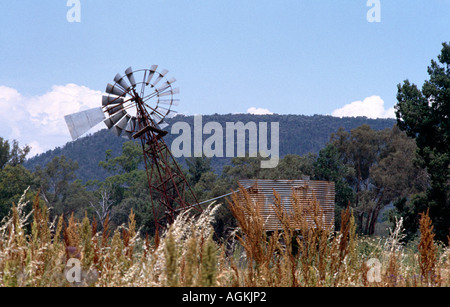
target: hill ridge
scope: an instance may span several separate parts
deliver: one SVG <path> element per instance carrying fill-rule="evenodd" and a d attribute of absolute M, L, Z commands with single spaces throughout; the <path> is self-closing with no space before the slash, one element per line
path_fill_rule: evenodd
<path fill-rule="evenodd" d="M 340 118 L 327 115 L 281 115 L 277 114 L 267 115 L 237 114 L 214 114 L 202 116 L 203 125 L 208 122 L 219 122 L 224 128 L 227 122 L 241 122 L 245 123 L 252 122 L 279 122 L 280 157 L 290 154 L 304 155 L 308 153 L 318 153 L 325 145 L 329 139 L 331 134 L 337 132 L 340 127 L 348 131 L 364 124 L 368 125 L 375 130 L 382 130 L 386 128 L 391 128 L 396 123 L 395 119 L 371 119 L 364 117 L 348 117 Z M 122 144 L 128 140 L 114 135 L 109 131 L 105 129 L 93 133 L 54 149 L 28 159 L 23 165 L 33 171 L 37 165 L 44 166 L 56 156 L 64 156 L 78 162 L 79 168 L 76 173 L 77 177 L 84 182 L 93 179 L 104 180 L 109 174 L 97 164 L 106 159 L 106 150 L 111 150 L 112 157 L 120 155 L 122 150 Z M 189 124 L 193 134 L 194 116 L 179 115 L 166 121 L 172 125 L 177 122 L 183 121 Z M 230 162 L 230 158 L 212 158 L 212 167 L 219 173 L 223 166 Z M 170 133 L 164 138 L 169 145 L 179 135 L 172 135 L 170 126 L 166 129 Z M 179 158 L 180 165 L 184 165 L 184 158 Z M 210 135 L 203 135 L 204 140 Z"/>

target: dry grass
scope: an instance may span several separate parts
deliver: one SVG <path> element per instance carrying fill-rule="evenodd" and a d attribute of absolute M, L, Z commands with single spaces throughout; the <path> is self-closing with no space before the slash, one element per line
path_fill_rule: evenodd
<path fill-rule="evenodd" d="M 246 191 L 242 190 L 245 200 L 242 204 L 235 194 L 228 204 L 239 226 L 228 241 L 219 244 L 213 240 L 214 235 L 211 224 L 218 206 L 210 206 L 200 217 L 193 219 L 187 214 L 180 215 L 166 233 L 162 234 L 157 244 L 151 243 L 150 239 L 140 237 L 132 211 L 128 223 L 112 231 L 106 218 L 101 231 L 97 231 L 97 223 L 86 218 L 78 222 L 72 215 L 67 221 L 62 217 L 49 222 L 49 210 L 35 199 L 32 212 L 25 215 L 25 203 L 23 198 L 12 209 L 10 214 L 0 225 L 0 286 L 17 287 L 27 286 L 38 287 L 69 286 L 144 286 L 167 287 L 174 286 L 187 287 L 191 286 L 210 287 L 227 286 L 253 287 L 280 287 L 315 286 L 324 287 L 359 286 L 450 286 L 450 249 L 434 241 L 432 222 L 426 212 L 421 215 L 420 226 L 421 235 L 420 242 L 414 247 L 402 245 L 402 220 L 398 221 L 387 239 L 357 237 L 354 216 L 349 208 L 343 211 L 341 218 L 341 227 L 339 232 L 323 227 L 323 215 L 316 200 L 306 207 L 296 206 L 294 212 L 286 214 L 279 196 L 275 194 L 274 212 L 281 221 L 282 229 L 268 234 L 264 229 L 264 221 Z M 72 267 L 66 267 L 69 259 L 78 259 L 81 271 L 79 282 L 69 282 L 68 275 L 72 276 Z"/>

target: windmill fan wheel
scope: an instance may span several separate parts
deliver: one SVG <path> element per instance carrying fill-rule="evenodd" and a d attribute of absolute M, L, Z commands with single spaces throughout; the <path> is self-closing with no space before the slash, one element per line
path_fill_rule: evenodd
<path fill-rule="evenodd" d="M 137 138 L 136 134 L 143 128 L 150 126 L 157 131 L 161 131 L 169 125 L 163 121 L 167 118 L 171 118 L 177 115 L 177 112 L 173 110 L 173 106 L 177 106 L 180 101 L 174 97 L 179 93 L 179 89 L 173 87 L 173 83 L 177 80 L 174 78 L 166 79 L 167 70 L 157 71 L 158 66 L 154 65 L 149 69 L 144 69 L 133 71 L 131 67 L 126 70 L 124 75 L 117 74 L 114 79 L 115 83 L 107 85 L 106 94 L 102 98 L 102 107 L 106 116 L 105 125 L 117 135 L 131 139 L 132 137 Z"/>

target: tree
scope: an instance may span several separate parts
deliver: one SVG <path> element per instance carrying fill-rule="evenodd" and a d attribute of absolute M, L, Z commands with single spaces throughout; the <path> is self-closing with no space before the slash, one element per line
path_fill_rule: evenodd
<path fill-rule="evenodd" d="M 360 233 L 371 234 L 375 233 L 375 227 L 381 212 L 386 206 L 399 198 L 408 196 L 418 191 L 425 186 L 426 176 L 421 170 L 416 167 L 411 159 L 411 151 L 415 146 L 408 137 L 396 128 L 379 131 L 372 130 L 369 126 L 363 125 L 348 132 L 341 130 L 331 137 L 331 142 L 337 149 L 343 162 L 351 171 L 346 172 L 346 181 L 353 190 L 355 196 L 353 205 Z"/>
<path fill-rule="evenodd" d="M 40 191 L 40 195 L 43 199 L 48 207 L 53 209 L 51 215 L 69 215 L 74 212 L 75 217 L 82 219 L 89 204 L 92 198 L 80 180 L 76 180 L 75 172 L 78 168 L 78 162 L 68 159 L 64 156 L 55 157 L 44 167 L 37 166 L 34 175 L 36 184 Z"/>
<path fill-rule="evenodd" d="M 202 157 L 194 157 L 186 158 L 186 163 L 188 167 L 188 176 L 190 180 L 189 181 L 192 186 L 195 186 L 200 180 L 200 179 L 204 173 L 210 172 L 212 171 L 211 166 L 211 159 L 204 156 Z"/>
<path fill-rule="evenodd" d="M 97 202 L 93 201 L 89 202 L 89 204 L 94 211 L 101 226 L 102 225 L 103 225 L 107 217 L 109 217 L 111 212 L 111 208 L 114 203 L 111 199 L 111 191 L 110 187 L 104 186 L 103 186 L 96 191 L 97 197 Z"/>
<path fill-rule="evenodd" d="M 310 153 L 303 156 L 293 154 L 289 154 L 283 157 L 275 168 L 269 169 L 263 169 L 260 165 L 261 157 L 254 158 L 250 157 L 236 158 L 232 158 L 232 165 L 228 165 L 223 168 L 223 174 L 227 177 L 234 181 L 245 179 L 258 179 L 281 180 L 299 180 L 306 176 L 307 177 L 314 177 L 314 167 L 313 165 L 316 158 L 315 154 Z"/>
<path fill-rule="evenodd" d="M 0 136 L 0 170 L 1 168 L 2 170 L 9 160 L 10 150 L 10 146 L 8 141 L 6 139 L 6 141 L 2 138 Z"/>
<path fill-rule="evenodd" d="M 67 196 L 70 183 L 76 178 L 75 171 L 78 167 L 78 163 L 69 159 L 64 156 L 59 157 L 55 157 L 43 168 L 39 166 L 36 169 L 35 175 L 36 175 L 41 193 L 41 195 L 44 199 L 48 207 L 52 207 Z"/>
<path fill-rule="evenodd" d="M 26 168 L 21 165 L 25 160 L 30 148 L 26 146 L 20 149 L 19 144 L 16 140 L 13 140 L 12 145 L 8 141 L 0 137 L 0 222 L 6 214 L 7 215 L 10 210 L 13 203 L 18 201 L 25 190 L 33 184 L 32 175 Z"/>
<path fill-rule="evenodd" d="M 143 233 L 152 233 L 155 231 L 154 216 L 151 203 L 149 186 L 146 172 L 142 166 L 143 162 L 142 147 L 137 142 L 129 141 L 122 144 L 122 154 L 114 158 L 111 158 L 111 151 L 106 151 L 106 160 L 98 164 L 112 174 L 102 182 L 98 181 L 91 181 L 87 183 L 94 191 L 95 201 L 91 202 L 90 206 L 98 216 L 103 216 L 104 219 L 107 213 L 113 226 L 119 226 L 128 221 L 131 210 L 135 213 L 137 226 L 142 228 Z"/>
<path fill-rule="evenodd" d="M 346 179 L 353 175 L 352 168 L 348 167 L 343 161 L 336 146 L 331 143 L 328 143 L 325 148 L 321 150 L 313 166 L 314 168 L 315 180 L 331 181 L 335 183 L 335 226 L 337 230 L 340 226 L 340 222 L 341 211 L 347 208 L 349 204 L 354 202 L 355 194 Z"/>
<path fill-rule="evenodd" d="M 260 156 L 254 158 L 252 157 L 238 157 L 232 158 L 231 163 L 233 165 L 227 165 L 223 167 L 223 175 L 229 178 L 229 180 L 234 181 L 245 179 L 262 179 L 262 170 L 260 166 L 260 163 L 262 159 Z M 233 186 L 233 188 L 237 188 L 237 181 Z"/>
<path fill-rule="evenodd" d="M 317 157 L 315 154 L 310 153 L 302 156 L 291 154 L 284 156 L 279 162 L 278 166 L 273 169 L 265 169 L 261 170 L 263 179 L 280 180 L 299 180 L 304 178 L 302 177 L 310 177 L 310 178 L 314 176 L 314 163 Z"/>
<path fill-rule="evenodd" d="M 129 141 L 122 144 L 122 153 L 119 157 L 111 158 L 111 150 L 106 150 L 106 161 L 102 161 L 98 164 L 102 167 L 112 173 L 128 173 L 138 169 L 142 166 L 143 162 L 143 157 L 142 150 L 141 146 L 137 143 L 133 141 Z"/>
<path fill-rule="evenodd" d="M 371 170 L 371 175 L 374 187 L 380 190 L 382 197 L 390 203 L 394 202 L 394 204 L 404 198 L 407 198 L 418 193 L 425 191 L 429 183 L 429 176 L 425 169 L 414 163 L 415 153 L 417 148 L 414 140 L 410 138 L 396 126 L 391 130 L 386 132 L 387 147 L 385 149 L 385 153 L 380 160 Z M 409 218 L 404 217 L 404 224 L 409 223 Z M 395 226 L 396 220 L 390 220 Z"/>
<path fill-rule="evenodd" d="M 4 140 L 1 136 L 0 138 L 0 169 L 3 169 L 7 165 L 16 166 L 23 163 L 25 161 L 26 157 L 30 151 L 30 147 L 26 146 L 20 149 L 18 141 L 14 140 L 13 139 L 12 148 L 8 140 Z"/>
<path fill-rule="evenodd" d="M 420 91 L 416 85 L 406 80 L 398 86 L 397 103 L 395 107 L 398 126 L 416 141 L 418 158 L 417 162 L 428 170 L 430 177 L 430 186 L 425 195 L 415 198 L 413 211 L 418 220 L 418 214 L 425 212 L 429 207 L 429 214 L 435 226 L 436 238 L 444 241 L 449 232 L 450 224 L 450 204 L 449 200 L 450 186 L 450 47 L 449 43 L 443 43 L 443 47 L 438 58 L 439 63 L 433 60 L 428 68 L 429 80 L 425 81 Z"/>
<path fill-rule="evenodd" d="M 373 220 L 372 216 L 378 214 L 379 210 L 371 207 L 378 207 L 376 203 L 376 195 L 370 195 L 373 191 L 371 184 L 370 171 L 371 167 L 377 163 L 378 157 L 382 145 L 377 131 L 372 130 L 368 125 L 363 125 L 348 132 L 340 128 L 337 133 L 331 136 L 331 143 L 338 149 L 342 160 L 352 171 L 346 179 L 348 183 L 354 191 L 355 195 L 354 208 L 360 232 L 366 233 L 370 234 L 370 230 L 371 226 L 365 227 L 364 219 L 369 220 Z"/>
<path fill-rule="evenodd" d="M 11 209 L 13 203 L 17 203 L 23 194 L 25 190 L 33 184 L 33 178 L 31 172 L 21 165 L 14 166 L 10 165 L 6 165 L 5 168 L 0 170 L 0 221 L 8 214 Z"/>

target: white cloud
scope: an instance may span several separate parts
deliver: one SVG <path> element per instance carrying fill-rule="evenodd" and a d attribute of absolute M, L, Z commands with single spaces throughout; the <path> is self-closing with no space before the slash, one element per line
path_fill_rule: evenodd
<path fill-rule="evenodd" d="M 44 152 L 44 150 L 37 141 L 32 141 L 32 142 L 28 144 L 26 144 L 30 146 L 31 150 L 29 154 L 29 157 L 32 157 L 43 152 Z"/>
<path fill-rule="evenodd" d="M 395 113 L 394 108 L 385 109 L 384 102 L 379 96 L 371 96 L 366 98 L 362 101 L 356 101 L 346 105 L 339 109 L 337 109 L 332 112 L 332 116 L 339 117 L 354 117 L 363 116 L 374 119 L 379 118 L 395 118 Z"/>
<path fill-rule="evenodd" d="M 270 112 L 268 109 L 252 107 L 247 110 L 247 113 L 255 115 L 272 115 L 273 113 L 274 112 Z"/>
<path fill-rule="evenodd" d="M 84 86 L 80 86 L 75 84 L 68 84 L 63 86 L 57 85 L 52 87 L 51 91 L 39 96 L 24 96 L 15 89 L 3 86 L 0 86 L 0 136 L 10 140 L 15 139 L 19 141 L 20 146 L 28 145 L 32 148 L 30 156 L 64 145 L 67 142 L 71 141 L 70 134 L 66 126 L 64 118 L 65 115 L 96 107 L 101 106 L 101 92 L 92 90 Z M 90 133 L 100 129 L 104 126 L 98 125 Z"/>

